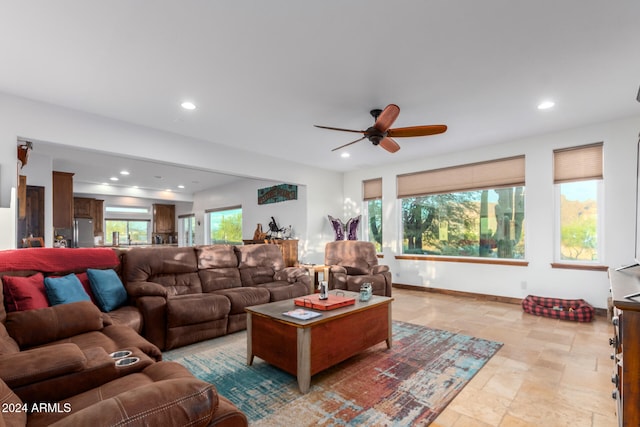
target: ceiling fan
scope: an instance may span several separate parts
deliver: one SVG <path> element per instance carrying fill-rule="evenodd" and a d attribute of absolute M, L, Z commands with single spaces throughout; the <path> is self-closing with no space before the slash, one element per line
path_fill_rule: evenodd
<path fill-rule="evenodd" d="M 389 104 L 384 110 L 376 109 L 369 111 L 375 121 L 374 125 L 365 130 L 355 130 L 324 126 L 314 125 L 319 128 L 358 133 L 362 133 L 363 137 L 333 149 L 332 151 L 338 150 L 358 142 L 366 138 L 374 145 L 379 146 L 391 153 L 396 153 L 400 148 L 399 144 L 391 137 L 412 137 L 433 135 L 443 133 L 447 130 L 447 125 L 424 125 L 390 129 L 390 128 L 399 115 L 400 109 L 396 104 Z"/>

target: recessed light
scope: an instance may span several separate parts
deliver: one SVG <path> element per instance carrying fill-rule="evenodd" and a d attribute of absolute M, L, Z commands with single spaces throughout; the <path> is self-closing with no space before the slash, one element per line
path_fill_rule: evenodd
<path fill-rule="evenodd" d="M 183 189 L 186 187 L 183 185 L 178 185 L 178 188 Z"/>
<path fill-rule="evenodd" d="M 122 175 L 128 175 L 130 174 L 127 170 L 123 170 L 119 173 Z"/>
<path fill-rule="evenodd" d="M 111 177 L 110 180 L 113 181 L 117 181 L 120 179 L 116 177 Z"/>
<path fill-rule="evenodd" d="M 181 104 L 181 105 L 183 109 L 190 110 L 195 110 L 196 108 L 195 104 L 191 103 L 193 102 L 186 101 Z"/>
<path fill-rule="evenodd" d="M 540 110 L 544 110 L 552 108 L 555 104 L 553 101 L 549 100 L 548 100 L 540 103 L 537 108 Z"/>
<path fill-rule="evenodd" d="M 342 158 L 346 158 L 350 157 L 350 154 L 347 152 L 343 152 L 341 155 Z"/>
<path fill-rule="evenodd" d="M 167 189 L 164 191 L 168 192 L 172 192 L 172 190 L 171 189 Z"/>

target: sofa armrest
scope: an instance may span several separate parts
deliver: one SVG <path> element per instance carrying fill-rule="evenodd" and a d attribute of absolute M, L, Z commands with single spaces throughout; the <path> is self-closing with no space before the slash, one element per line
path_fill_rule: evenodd
<path fill-rule="evenodd" d="M 143 317 L 143 334 L 145 338 L 160 349 L 164 351 L 165 347 L 167 320 L 167 298 L 159 296 L 145 296 L 136 299 L 137 306 Z"/>
<path fill-rule="evenodd" d="M 85 355 L 75 343 L 63 343 L 51 346 L 36 348 L 17 353 L 0 356 L 0 376 L 10 388 L 14 388 L 43 381 L 52 378 L 83 370 L 87 362 Z"/>
<path fill-rule="evenodd" d="M 376 265 L 372 267 L 371 275 L 372 274 L 379 274 L 384 273 L 389 271 L 389 267 L 386 265 Z"/>
<path fill-rule="evenodd" d="M 157 283 L 151 282 L 131 282 L 126 284 L 126 289 L 129 295 L 134 297 L 153 296 L 160 296 L 166 298 L 168 294 L 167 289 L 163 286 Z"/>
<path fill-rule="evenodd" d="M 329 290 L 338 289 L 347 290 L 347 270 L 343 266 L 335 265 L 330 265 L 325 271 L 329 275 L 325 279 L 328 283 Z"/>
<path fill-rule="evenodd" d="M 330 274 L 347 274 L 347 271 L 345 267 L 337 265 L 332 265 L 328 268 Z"/>
<path fill-rule="evenodd" d="M 298 281 L 302 277 L 309 277 L 309 273 L 307 269 L 300 267 L 286 267 L 283 269 L 275 272 L 274 280 L 281 281 L 286 281 L 290 283 L 294 283 Z"/>
<path fill-rule="evenodd" d="M 218 395 L 213 385 L 194 378 L 180 378 L 160 381 L 135 388 L 76 411 L 58 421 L 55 425 L 64 426 L 131 425 L 208 425 L 218 406 Z"/>

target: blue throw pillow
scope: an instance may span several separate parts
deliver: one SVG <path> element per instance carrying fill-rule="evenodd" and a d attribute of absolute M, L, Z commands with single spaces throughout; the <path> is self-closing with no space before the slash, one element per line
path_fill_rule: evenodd
<path fill-rule="evenodd" d="M 81 301 L 90 301 L 90 297 L 85 291 L 80 281 L 75 274 L 72 273 L 68 275 L 60 277 L 47 277 L 44 279 L 45 291 L 50 304 L 55 305 L 64 304 Z"/>
<path fill-rule="evenodd" d="M 109 312 L 125 304 L 128 298 L 127 293 L 120 279 L 114 270 L 87 269 L 87 273 L 92 291 L 100 309 L 104 312 Z"/>

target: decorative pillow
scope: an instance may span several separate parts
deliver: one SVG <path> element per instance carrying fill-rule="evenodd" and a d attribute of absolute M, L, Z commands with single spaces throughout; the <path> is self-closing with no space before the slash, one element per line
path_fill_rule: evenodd
<path fill-rule="evenodd" d="M 87 273 L 93 293 L 97 302 L 98 307 L 104 312 L 109 312 L 125 304 L 128 298 L 127 293 L 120 279 L 115 271 L 111 269 L 107 270 L 91 269 L 87 269 Z"/>
<path fill-rule="evenodd" d="M 98 305 L 92 290 L 91 287 L 89 278 L 87 272 L 75 274 L 80 281 L 85 291 L 89 296 L 91 300 L 94 304 Z"/>
<path fill-rule="evenodd" d="M 89 295 L 85 292 L 79 279 L 74 273 L 60 277 L 45 277 L 44 282 L 47 297 L 51 306 L 81 301 L 90 301 Z"/>
<path fill-rule="evenodd" d="M 335 234 L 335 241 L 344 240 L 344 225 L 342 221 L 338 218 L 335 218 L 330 215 L 328 215 L 329 220 L 331 224 Z"/>
<path fill-rule="evenodd" d="M 38 273 L 28 277 L 14 276 L 2 276 L 4 296 L 7 312 L 20 311 L 49 307 L 49 303 L 46 295 L 44 283 L 44 277 L 42 273 Z"/>
<path fill-rule="evenodd" d="M 358 240 L 357 235 L 358 228 L 361 217 L 361 215 L 357 215 L 359 216 L 352 218 L 347 221 L 346 228 L 347 236 L 347 240 Z"/>

